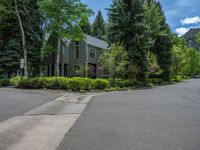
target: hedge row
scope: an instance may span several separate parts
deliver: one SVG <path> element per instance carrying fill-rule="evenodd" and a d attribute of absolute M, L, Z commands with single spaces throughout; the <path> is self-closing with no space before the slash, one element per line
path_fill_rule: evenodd
<path fill-rule="evenodd" d="M 29 78 L 25 78 L 15 77 L 10 80 L 11 85 L 12 85 L 17 88 L 39 89 L 61 89 L 71 91 L 78 91 L 85 90 L 83 91 L 97 90 L 101 90 L 106 89 L 110 87 L 109 81 L 104 79 L 97 79 L 83 78 L 77 77 L 73 78 L 59 77 L 45 77 Z"/>
<path fill-rule="evenodd" d="M 107 79 L 94 79 L 77 77 L 73 78 L 61 77 L 45 77 L 27 78 L 15 77 L 11 79 L 0 79 L 0 87 L 2 86 L 6 86 L 11 85 L 17 88 L 38 89 L 59 89 L 71 91 L 84 91 L 99 90 L 103 90 L 107 89 L 107 90 L 111 89 L 111 90 L 115 89 L 117 90 L 122 89 L 126 89 L 130 87 L 139 86 L 145 86 L 141 83 L 134 79 L 115 79 L 111 78 Z M 150 78 L 146 80 L 146 84 L 145 85 L 152 84 L 161 84 L 163 83 L 162 79 L 156 78 Z"/>
<path fill-rule="evenodd" d="M 37 89 L 61 89 L 71 91 L 80 91 L 84 90 L 85 91 L 98 90 L 102 90 L 111 88 L 111 89 L 115 88 L 116 89 L 132 87 L 133 87 L 139 84 L 138 83 L 136 80 L 132 79 L 111 79 L 113 78 L 107 79 L 94 79 L 77 77 L 73 78 L 59 77 L 45 77 L 29 78 L 25 78 L 15 77 L 10 80 L 10 84 L 15 87 L 18 88 Z"/>
<path fill-rule="evenodd" d="M 0 87 L 3 86 L 9 86 L 10 84 L 10 79 L 0 79 Z"/>
<path fill-rule="evenodd" d="M 118 88 L 124 88 L 133 87 L 139 85 L 139 82 L 135 79 L 115 79 L 111 78 L 107 80 L 109 81 L 111 87 Z"/>

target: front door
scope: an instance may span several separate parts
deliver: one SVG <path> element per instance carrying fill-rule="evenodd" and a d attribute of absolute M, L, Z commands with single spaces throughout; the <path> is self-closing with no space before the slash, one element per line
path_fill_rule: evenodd
<path fill-rule="evenodd" d="M 88 72 L 88 77 L 92 78 L 96 78 L 96 74 L 97 70 L 96 72 L 97 67 L 96 69 L 96 64 L 88 64 L 89 71 Z"/>

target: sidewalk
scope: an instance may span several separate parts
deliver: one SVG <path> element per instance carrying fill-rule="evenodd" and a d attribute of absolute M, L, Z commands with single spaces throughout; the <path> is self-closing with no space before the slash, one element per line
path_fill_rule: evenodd
<path fill-rule="evenodd" d="M 83 111 L 94 94 L 84 94 L 72 93 L 68 93 L 54 100 L 40 106 L 34 109 L 29 111 L 23 115 L 14 117 L 6 121 L 0 123 L 0 149 L 3 150 L 55 150 L 59 145 L 65 135 L 70 129 Z"/>

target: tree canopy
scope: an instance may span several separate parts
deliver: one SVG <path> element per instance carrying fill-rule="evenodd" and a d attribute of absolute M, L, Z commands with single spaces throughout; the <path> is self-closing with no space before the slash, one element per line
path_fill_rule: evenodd
<path fill-rule="evenodd" d="M 102 63 L 104 67 L 108 69 L 112 77 L 116 78 L 123 78 L 127 75 L 126 68 L 128 65 L 128 54 L 123 45 L 123 44 L 116 43 L 116 44 L 111 45 L 111 49 L 107 50 L 104 51 L 100 58 L 100 62 Z"/>

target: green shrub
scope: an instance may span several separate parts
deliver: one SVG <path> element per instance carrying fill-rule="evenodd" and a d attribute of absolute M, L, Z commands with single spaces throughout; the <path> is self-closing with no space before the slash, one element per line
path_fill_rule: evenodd
<path fill-rule="evenodd" d="M 33 89 L 35 84 L 37 83 L 33 83 L 33 79 L 31 78 L 20 78 L 16 80 L 16 87 L 24 88 Z"/>
<path fill-rule="evenodd" d="M 42 79 L 44 84 L 44 80 L 45 82 L 46 80 L 45 85 L 46 83 L 45 88 L 50 89 L 66 89 L 67 85 L 68 84 L 63 81 L 65 81 L 64 77 L 52 77 L 48 78 L 46 78 Z"/>
<path fill-rule="evenodd" d="M 148 80 L 147 78 L 147 83 L 150 84 L 162 84 L 163 80 L 159 78 L 149 78 Z"/>
<path fill-rule="evenodd" d="M 17 88 L 19 88 L 21 83 L 21 79 L 23 78 L 20 77 L 13 77 L 12 79 L 11 77 L 10 84 Z"/>
<path fill-rule="evenodd" d="M 174 77 L 171 79 L 173 82 L 181 82 L 185 80 L 189 79 L 189 77 L 179 75 Z"/>
<path fill-rule="evenodd" d="M 111 87 L 118 87 L 122 88 L 125 87 L 133 87 L 137 85 L 139 83 L 134 79 L 108 79 L 109 82 Z"/>
<path fill-rule="evenodd" d="M 0 79 L 0 87 L 3 86 L 9 86 L 10 84 L 10 79 Z"/>
<path fill-rule="evenodd" d="M 110 88 L 110 86 L 109 82 L 105 79 L 94 79 L 77 77 L 73 78 L 59 77 L 46 77 L 28 78 L 15 77 L 11 79 L 11 83 L 14 87 L 19 88 L 38 89 L 62 89 L 70 91 L 89 91 L 94 89 L 99 90 Z"/>
<path fill-rule="evenodd" d="M 77 78 L 73 78 L 69 80 L 68 85 L 69 83 L 68 89 L 74 91 L 78 91 L 87 89 L 86 88 L 86 83 L 84 79 L 83 78 L 75 77 Z"/>
<path fill-rule="evenodd" d="M 110 88 L 110 85 L 108 80 L 104 79 L 95 79 L 94 82 L 94 88 L 100 90 L 108 88 Z"/>
<path fill-rule="evenodd" d="M 84 79 L 85 85 L 85 90 L 88 91 L 92 91 L 90 90 L 94 89 L 94 79 L 86 78 L 81 78 Z"/>

